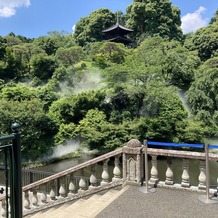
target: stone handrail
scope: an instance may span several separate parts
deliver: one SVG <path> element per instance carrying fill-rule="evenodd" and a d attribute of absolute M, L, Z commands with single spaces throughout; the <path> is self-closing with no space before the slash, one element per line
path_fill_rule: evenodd
<path fill-rule="evenodd" d="M 24 187 L 23 186 L 23 191 L 26 191 L 34 188 L 49 182 L 53 180 L 57 179 L 66 175 L 68 175 L 82 169 L 92 165 L 110 158 L 114 156 L 118 155 L 122 153 L 122 148 L 121 148 L 103 155 L 90 160 L 78 165 L 68 169 L 61 172 L 45 178 L 41 180 L 35 182 Z"/>
<path fill-rule="evenodd" d="M 71 168 L 45 178 L 25 186 L 22 188 L 23 194 L 24 216 L 53 206 L 58 205 L 70 200 L 75 200 L 81 197 L 85 196 L 101 191 L 118 186 L 122 185 L 122 178 L 119 159 L 122 153 L 122 148 L 116 150 L 100 156 L 90 160 Z M 113 178 L 109 178 L 108 165 L 108 161 L 113 157 L 114 160 Z M 96 166 L 99 162 L 103 162 L 101 178 L 101 182 L 99 184 L 99 179 L 96 175 Z M 5 217 L 5 209 L 6 205 L 5 201 L 5 197 L 1 197 L 1 213 L 2 217 Z M 84 174 L 84 170 L 91 168 L 90 171 L 88 181 Z M 78 177 L 73 175 L 78 172 L 81 174 Z"/>
<path fill-rule="evenodd" d="M 46 209 L 55 205 L 63 204 L 64 202 L 77 199 L 101 191 L 118 186 L 122 185 L 122 179 L 120 166 L 119 159 L 122 153 L 122 148 L 121 148 L 90 160 L 71 168 L 43 179 L 30 184 L 23 187 L 24 199 L 23 197 L 24 205 L 24 216 L 40 210 Z M 108 170 L 108 162 L 113 156 L 114 162 L 113 178 L 109 178 L 110 176 Z M 96 175 L 96 166 L 99 162 L 103 162 L 101 178 L 101 183 Z M 85 169 L 89 169 L 89 176 L 87 179 L 85 176 Z M 78 177 L 73 174 L 76 173 L 79 172 L 80 174 Z"/>
<path fill-rule="evenodd" d="M 180 150 L 157 149 L 153 148 L 147 148 L 147 154 L 152 157 L 151 164 L 149 184 L 149 185 L 153 186 L 153 185 L 161 187 L 175 188 L 192 190 L 197 191 L 205 191 L 206 189 L 206 159 L 205 152 L 196 152 Z M 199 174 L 198 179 L 199 183 L 198 186 L 192 186 L 190 182 L 189 167 L 189 160 L 192 160 L 199 160 Z M 173 161 L 172 158 L 178 158 L 182 159 L 182 163 L 181 168 L 182 168 L 181 183 L 176 185 L 173 179 L 174 179 L 173 165 Z M 158 161 L 157 156 L 162 156 L 167 157 L 166 164 L 166 176 L 165 181 L 160 181 L 158 174 L 158 168 L 157 170 Z M 217 161 L 218 159 L 218 154 L 209 153 L 208 158 L 209 156 L 209 160 L 213 160 Z M 209 192 L 214 193 L 218 190 L 212 189 Z M 217 182 L 218 184 L 218 180 L 217 178 Z"/>
<path fill-rule="evenodd" d="M 196 152 L 180 150 L 175 150 L 161 149 L 147 148 L 147 153 L 152 156 L 153 155 L 161 156 L 172 157 L 183 158 L 192 159 L 205 160 L 205 153 L 200 152 Z M 209 159 L 212 160 L 218 160 L 218 154 L 209 153 Z"/>

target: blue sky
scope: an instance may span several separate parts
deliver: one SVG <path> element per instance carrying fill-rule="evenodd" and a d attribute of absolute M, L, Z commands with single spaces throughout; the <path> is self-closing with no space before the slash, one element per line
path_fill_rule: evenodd
<path fill-rule="evenodd" d="M 30 38 L 34 38 L 47 35 L 48 32 L 53 31 L 64 31 L 68 33 L 72 33 L 72 28 L 79 20 L 82 17 L 88 16 L 91 12 L 100 8 L 109 8 L 112 12 L 116 12 L 117 10 L 121 10 L 125 12 L 126 7 L 134 0 L 0 0 L 0 35 L 4 36 L 13 31 L 17 35 L 25 36 Z M 172 4 L 177 6 L 181 9 L 182 28 L 184 33 L 192 32 L 201 27 L 206 26 L 218 8 L 218 0 L 172 0 Z"/>

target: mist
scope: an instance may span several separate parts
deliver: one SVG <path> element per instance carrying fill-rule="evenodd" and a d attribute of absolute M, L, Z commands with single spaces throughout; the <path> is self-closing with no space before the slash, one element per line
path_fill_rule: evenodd
<path fill-rule="evenodd" d="M 97 153 L 98 152 L 97 148 L 96 150 L 90 150 L 86 147 L 81 146 L 80 141 L 78 140 L 73 140 L 75 139 L 69 140 L 70 139 L 66 140 L 66 141 L 64 145 L 61 144 L 54 148 L 53 153 L 49 158 L 57 158 L 66 155 L 70 153 L 91 154 Z"/>
<path fill-rule="evenodd" d="M 182 90 L 178 92 L 178 96 L 179 96 L 181 101 L 182 101 L 184 108 L 187 110 L 189 118 L 191 115 L 191 109 L 188 104 L 187 101 L 184 91 L 183 92 Z"/>
<path fill-rule="evenodd" d="M 70 153 L 78 152 L 78 151 L 80 147 L 80 142 L 76 140 L 66 140 L 66 144 L 64 145 L 61 144 L 54 148 L 53 153 L 49 158 L 56 158 L 66 155 Z"/>
<path fill-rule="evenodd" d="M 94 71 L 88 71 L 84 73 L 82 78 L 78 82 L 73 85 L 75 86 L 69 86 L 68 82 L 66 81 L 59 84 L 60 91 L 59 93 L 61 96 L 73 94 L 78 94 L 82 92 L 93 90 L 97 90 L 102 88 L 105 84 L 104 85 L 103 79 L 100 72 L 96 70 Z"/>

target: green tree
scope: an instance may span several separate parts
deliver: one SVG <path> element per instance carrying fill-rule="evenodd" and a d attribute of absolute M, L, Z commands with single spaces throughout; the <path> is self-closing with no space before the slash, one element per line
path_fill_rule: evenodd
<path fill-rule="evenodd" d="M 152 140 L 165 141 L 176 141 L 177 130 L 177 126 L 180 125 L 180 122 L 187 118 L 188 114 L 183 105 L 179 97 L 172 88 L 168 87 L 169 88 L 165 88 L 157 84 L 152 85 L 147 87 L 149 91 L 144 99 L 144 107 L 145 107 L 143 111 L 144 115 L 150 117 L 148 121 L 148 129 L 146 133 L 146 137 Z"/>
<path fill-rule="evenodd" d="M 22 43 L 21 39 L 14 34 L 15 33 L 11 33 L 6 36 L 5 37 L 5 38 L 7 42 L 7 44 L 8 46 L 17 45 Z"/>
<path fill-rule="evenodd" d="M 48 36 L 44 36 L 42 37 L 36 38 L 33 43 L 38 47 L 42 49 L 46 52 L 47 55 L 51 55 L 55 54 L 55 53 L 58 48 L 57 41 L 52 37 Z"/>
<path fill-rule="evenodd" d="M 32 77 L 36 77 L 43 81 L 47 81 L 50 77 L 51 78 L 57 67 L 57 65 L 55 61 L 54 57 L 50 56 L 45 56 L 41 54 L 40 54 L 32 57 L 31 62 L 31 67 L 32 67 L 31 71 Z"/>
<path fill-rule="evenodd" d="M 13 87 L 7 86 L 3 87 L 0 94 L 0 97 L 6 99 L 10 101 L 18 101 L 20 102 L 24 100 L 31 100 L 31 99 L 36 97 L 36 93 L 35 89 L 28 88 L 28 87 L 21 84 L 17 84 L 16 86 L 11 86 Z"/>
<path fill-rule="evenodd" d="M 42 104 L 44 104 L 44 109 L 46 112 L 53 101 L 57 100 L 57 96 L 55 92 L 53 90 L 49 89 L 49 86 L 44 86 L 35 88 L 29 87 L 25 85 L 21 84 L 17 83 L 19 84 L 12 86 L 5 85 L 5 86 L 1 88 L 0 97 L 6 99 L 10 101 L 19 101 L 17 102 L 25 101 L 29 101 L 36 98 L 41 101 Z"/>
<path fill-rule="evenodd" d="M 22 63 L 24 70 L 23 70 L 27 77 L 29 77 L 30 76 L 31 64 L 30 62 L 32 57 L 36 55 L 41 54 L 45 56 L 46 56 L 46 54 L 44 50 L 38 47 L 37 47 L 32 43 L 23 43 L 21 44 L 12 46 L 13 53 L 16 58 L 17 59 Z"/>
<path fill-rule="evenodd" d="M 210 24 L 212 24 L 218 22 L 218 8 L 215 13 L 210 22 Z"/>
<path fill-rule="evenodd" d="M 0 36 L 0 59 L 1 61 L 4 57 L 6 50 L 7 41 L 4 37 Z"/>
<path fill-rule="evenodd" d="M 12 123 L 17 122 L 21 124 L 22 132 L 22 149 L 23 157 L 27 159 L 35 159 L 48 152 L 52 149 L 53 143 L 53 137 L 56 132 L 56 128 L 54 124 L 46 115 L 43 109 L 44 105 L 37 99 L 25 100 L 20 102 L 11 100 L 9 101 L 2 98 L 0 101 L 0 124 L 1 134 L 9 134 L 11 130 L 10 131 L 10 127 Z"/>
<path fill-rule="evenodd" d="M 178 142 L 189 143 L 204 143 L 205 138 L 208 137 L 208 132 L 209 134 L 208 128 L 209 127 L 205 126 L 204 122 L 200 121 L 190 120 L 191 119 L 187 119 L 179 123 L 176 128 L 177 128 L 177 134 Z"/>
<path fill-rule="evenodd" d="M 76 125 L 73 123 L 66 124 L 62 123 L 59 128 L 59 130 L 58 132 L 55 136 L 54 140 L 56 145 L 63 144 L 67 139 L 71 139 L 79 137 L 78 136 L 78 132 L 76 128 Z"/>
<path fill-rule="evenodd" d="M 192 46 L 188 49 L 194 50 L 194 49 L 198 51 L 198 56 L 202 59 L 200 60 L 205 61 L 213 57 L 218 56 L 218 23 L 214 21 L 214 22 L 206 27 L 204 27 L 196 31 L 197 32 L 193 35 L 191 43 L 195 46 Z"/>
<path fill-rule="evenodd" d="M 102 30 L 103 30 L 115 24 L 115 16 L 109 9 L 105 9 L 101 8 L 93 12 L 87 17 L 81 18 L 80 20 L 76 25 L 74 36 L 77 42 L 80 46 L 83 46 L 90 42 L 95 42 L 104 40 L 103 39 L 103 35 Z"/>
<path fill-rule="evenodd" d="M 6 51 L 5 53 L 4 60 L 2 63 L 2 69 L 0 73 L 0 78 L 5 80 L 8 81 L 12 79 L 17 80 L 19 80 L 22 76 L 24 67 L 23 69 L 23 67 L 22 63 L 19 58 L 17 58 L 13 52 L 13 51 L 12 47 L 6 47 Z"/>
<path fill-rule="evenodd" d="M 52 103 L 51 107 L 49 109 L 49 115 L 55 122 L 59 127 L 62 123 L 67 124 L 68 124 L 72 122 L 76 124 L 78 124 L 80 120 L 82 120 L 88 111 L 91 109 L 99 108 L 103 102 L 105 98 L 105 96 L 104 92 L 98 91 L 92 91 L 88 92 L 83 92 L 79 94 L 75 95 L 71 95 L 66 97 L 64 97 Z"/>
<path fill-rule="evenodd" d="M 181 46 L 181 44 L 175 41 L 170 41 L 172 42 L 164 42 L 161 46 L 162 48 L 163 56 L 162 60 L 165 62 L 161 63 L 162 65 L 162 73 L 164 78 L 167 83 L 174 85 L 186 91 L 194 80 L 194 77 L 196 70 L 200 65 L 200 60 L 198 56 L 187 49 Z"/>
<path fill-rule="evenodd" d="M 83 143 L 83 145 L 87 146 L 91 149 L 97 149 L 101 151 L 105 149 L 109 149 L 112 150 L 118 147 L 119 147 L 123 146 L 126 142 L 132 138 L 136 138 L 131 134 L 133 131 L 133 126 L 134 124 L 126 122 L 118 125 L 117 124 L 113 124 L 106 121 L 106 116 L 104 112 L 97 109 L 92 109 L 88 111 L 86 115 L 79 123 L 77 130 L 80 136 Z"/>
<path fill-rule="evenodd" d="M 176 7 L 171 5 L 171 2 L 168 0 L 134 0 L 134 2 L 127 7 L 127 26 L 132 28 L 137 39 L 143 34 L 151 36 L 159 35 L 164 38 L 171 39 L 182 40 L 182 31 L 180 27 L 181 23 L 180 16 L 180 10 Z"/>
<path fill-rule="evenodd" d="M 195 55 L 191 53 L 186 49 L 181 46 L 180 42 L 172 40 L 173 41 L 168 41 L 158 36 L 156 37 L 149 37 L 143 41 L 139 47 L 128 57 L 126 57 L 126 63 L 129 75 L 138 87 L 145 86 L 147 82 L 152 80 L 161 81 L 168 85 L 174 85 L 178 87 L 186 90 L 194 79 L 194 74 L 196 69 L 200 64 L 199 58 Z"/>
<path fill-rule="evenodd" d="M 217 87 L 218 81 L 218 58 L 216 57 L 206 61 L 199 69 L 197 73 L 196 72 L 195 80 L 192 84 L 190 88 L 187 92 L 187 99 L 190 106 L 192 112 L 195 116 L 195 119 L 203 122 L 211 127 L 211 134 L 216 134 L 216 131 L 218 127 L 217 117 L 218 105 L 218 85 Z"/>
<path fill-rule="evenodd" d="M 74 45 L 75 45 L 75 40 L 73 36 L 71 35 L 73 34 L 68 34 L 64 31 L 59 31 L 61 32 L 55 31 L 52 31 L 48 32 L 48 38 L 50 38 L 56 46 L 55 46 L 57 49 L 61 47 L 70 47 Z M 73 45 L 70 44 L 72 43 Z"/>
<path fill-rule="evenodd" d="M 82 48 L 83 47 L 77 46 L 72 46 L 74 47 L 64 48 L 59 48 L 56 52 L 56 57 L 57 61 L 64 65 L 65 66 L 71 66 L 78 62 L 83 58 L 84 58 L 84 52 Z"/>
<path fill-rule="evenodd" d="M 217 110 L 218 110 L 217 98 L 218 92 L 218 85 L 217 87 L 218 79 L 218 57 L 207 60 L 204 64 L 203 64 L 196 75 L 195 81 L 192 84 L 190 88 L 187 93 L 188 99 L 191 109 L 194 114 L 197 114 L 199 111 L 204 110 L 209 112 L 212 114 Z"/>
<path fill-rule="evenodd" d="M 94 57 L 95 64 L 101 68 L 105 68 L 110 66 L 112 64 L 110 63 L 121 64 L 124 62 L 126 54 L 131 52 L 123 45 L 123 44 L 111 42 L 105 42 L 100 44 L 98 45 L 100 45 L 97 51 L 96 50 L 94 54 L 94 49 L 92 50 L 92 54 Z"/>

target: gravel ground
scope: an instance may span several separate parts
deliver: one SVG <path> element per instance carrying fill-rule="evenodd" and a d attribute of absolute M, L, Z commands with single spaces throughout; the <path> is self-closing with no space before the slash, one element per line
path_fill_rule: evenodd
<path fill-rule="evenodd" d="M 214 198 L 215 203 L 211 204 L 202 202 L 197 199 L 200 197 L 206 198 L 206 194 L 201 194 L 194 192 L 189 191 L 173 190 L 161 188 L 157 188 L 155 193 L 146 194 L 139 191 L 140 188 L 135 186 L 130 186 L 127 190 L 98 215 L 97 218 L 141 218 L 145 217 L 160 218 L 196 218 L 218 218 L 218 199 Z"/>

